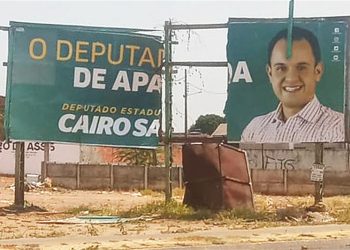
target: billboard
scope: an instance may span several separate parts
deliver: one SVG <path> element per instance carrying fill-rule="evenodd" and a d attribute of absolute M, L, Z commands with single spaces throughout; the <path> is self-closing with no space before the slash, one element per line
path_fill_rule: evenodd
<path fill-rule="evenodd" d="M 137 33 L 135 30 L 73 26 L 10 22 L 6 113 L 5 120 L 5 130 L 8 138 L 18 140 L 53 141 L 132 147 L 151 148 L 158 145 L 158 132 L 160 125 L 161 101 L 161 68 L 164 51 L 159 37 Z"/>
<path fill-rule="evenodd" d="M 229 141 L 253 142 L 260 143 L 289 142 L 333 142 L 344 141 L 344 117 L 343 113 L 344 101 L 345 66 L 346 62 L 348 22 L 334 18 L 304 18 L 294 20 L 291 46 L 288 46 L 288 19 L 230 19 L 228 29 L 227 56 L 229 72 L 228 93 L 225 110 L 228 126 L 227 133 Z M 288 51 L 292 54 L 288 56 Z"/>

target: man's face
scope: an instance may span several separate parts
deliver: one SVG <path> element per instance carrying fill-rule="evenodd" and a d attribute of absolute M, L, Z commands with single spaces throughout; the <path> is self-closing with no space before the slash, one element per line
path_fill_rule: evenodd
<path fill-rule="evenodd" d="M 281 102 L 284 109 L 289 108 L 297 112 L 301 110 L 314 96 L 316 88 L 317 82 L 320 81 L 323 71 L 323 65 L 320 63 L 316 64 L 312 51 L 311 45 L 304 39 L 297 41 L 293 41 L 292 50 L 292 57 L 288 59 L 286 58 L 287 50 L 287 41 L 283 39 L 277 42 L 272 50 L 271 59 L 271 65 L 267 65 L 267 72 L 275 94 Z"/>

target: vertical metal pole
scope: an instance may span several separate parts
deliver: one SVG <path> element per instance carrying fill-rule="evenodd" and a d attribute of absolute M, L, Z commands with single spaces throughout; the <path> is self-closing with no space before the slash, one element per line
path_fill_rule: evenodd
<path fill-rule="evenodd" d="M 23 209 L 24 207 L 24 142 L 16 142 L 15 161 L 15 207 L 18 209 Z"/>
<path fill-rule="evenodd" d="M 290 0 L 289 5 L 289 12 L 288 27 L 287 48 L 287 58 L 291 58 L 292 56 L 292 38 L 293 20 L 294 4 L 294 0 Z"/>
<path fill-rule="evenodd" d="M 164 137 L 165 156 L 166 178 L 165 197 L 166 203 L 170 201 L 172 196 L 171 169 L 172 157 L 171 142 L 170 142 L 172 135 L 172 87 L 171 64 L 170 66 L 171 58 L 171 32 L 172 34 L 171 26 L 171 22 L 166 20 L 164 30 L 165 28 L 165 89 L 165 139 Z"/>
<path fill-rule="evenodd" d="M 349 144 L 350 140 L 350 107 L 349 103 L 350 97 L 350 75 L 347 69 L 345 73 L 344 71 L 345 77 L 345 83 L 344 89 L 345 87 L 344 94 L 344 109 L 343 107 L 344 114 L 344 118 L 345 140 L 347 151 L 348 159 L 347 164 L 347 168 L 349 171 L 349 161 L 350 151 L 349 153 L 350 148 Z M 350 46 L 350 32 L 347 32 L 347 44 L 344 45 L 348 47 Z M 346 60 L 346 64 L 344 68 L 349 69 L 350 65 L 350 60 Z M 350 57 L 350 50 L 348 49 L 347 48 L 346 58 L 349 59 Z M 348 26 L 350 22 L 350 21 L 349 17 L 347 20 Z"/>
<path fill-rule="evenodd" d="M 110 166 L 110 186 L 113 191 L 114 188 L 114 166 L 112 163 Z"/>
<path fill-rule="evenodd" d="M 145 190 L 148 189 L 148 166 L 144 166 L 144 188 Z"/>
<path fill-rule="evenodd" d="M 188 129 L 188 118 L 187 120 L 188 114 L 188 101 L 187 103 L 188 95 L 188 91 L 187 74 L 187 69 L 185 69 L 185 81 L 184 86 L 185 84 L 184 90 L 185 112 L 184 110 L 185 115 L 184 122 L 185 122 L 184 126 L 185 130 L 185 140 L 187 143 Z"/>
<path fill-rule="evenodd" d="M 50 143 L 44 143 L 44 163 L 42 175 L 41 180 L 44 181 L 47 176 L 47 171 L 48 167 L 49 157 Z"/>
<path fill-rule="evenodd" d="M 322 204 L 323 198 L 323 180 L 321 181 L 316 181 L 315 184 L 315 205 L 320 205 L 321 202 Z M 319 143 L 315 143 L 315 164 L 318 164 L 323 165 L 323 143 L 321 142 L 317 142 Z"/>
<path fill-rule="evenodd" d="M 80 184 L 81 167 L 79 163 L 77 164 L 76 175 L 76 189 L 80 189 L 81 183 Z"/>

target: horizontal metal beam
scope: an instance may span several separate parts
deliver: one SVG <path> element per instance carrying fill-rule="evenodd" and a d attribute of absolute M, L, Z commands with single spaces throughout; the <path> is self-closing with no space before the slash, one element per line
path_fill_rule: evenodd
<path fill-rule="evenodd" d="M 196 62 L 192 61 L 188 61 L 186 62 L 171 62 L 170 65 L 173 66 L 187 66 L 192 67 L 190 66 L 201 67 L 227 67 L 227 62 L 208 62 L 202 62 L 198 61 Z"/>
<path fill-rule="evenodd" d="M 4 31 L 8 31 L 9 29 L 9 27 L 1 26 L 0 25 L 0 30 Z"/>
<path fill-rule="evenodd" d="M 181 30 L 198 29 L 217 29 L 228 28 L 228 23 L 224 23 L 220 24 L 172 24 L 168 25 L 169 28 L 173 30 Z"/>
<path fill-rule="evenodd" d="M 201 135 L 202 136 L 196 136 L 188 135 L 187 139 L 184 135 L 172 135 L 169 142 L 174 143 L 184 144 L 187 143 L 200 143 L 198 142 L 205 143 L 217 143 L 226 142 L 227 140 L 226 136 L 217 136 L 213 137 L 209 136 L 205 136 Z M 161 136 L 163 137 L 160 137 L 160 145 L 163 145 L 165 142 L 165 137 Z"/>

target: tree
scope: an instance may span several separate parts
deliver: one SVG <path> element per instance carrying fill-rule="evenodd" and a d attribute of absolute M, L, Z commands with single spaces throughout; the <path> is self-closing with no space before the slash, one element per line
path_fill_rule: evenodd
<path fill-rule="evenodd" d="M 191 126 L 190 131 L 191 132 L 198 130 L 200 130 L 200 132 L 205 133 L 209 135 L 211 135 L 215 130 L 218 126 L 219 124 L 224 123 L 226 122 L 225 118 L 218 115 L 212 114 L 208 114 L 206 115 L 202 115 L 196 120 L 195 124 Z"/>
<path fill-rule="evenodd" d="M 159 153 L 161 149 L 162 148 L 152 149 L 138 149 L 135 148 L 131 149 L 122 149 L 124 150 L 118 152 L 118 155 L 115 155 L 115 158 L 119 158 L 121 161 L 134 166 L 155 166 L 159 164 L 157 153 Z"/>

